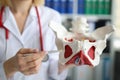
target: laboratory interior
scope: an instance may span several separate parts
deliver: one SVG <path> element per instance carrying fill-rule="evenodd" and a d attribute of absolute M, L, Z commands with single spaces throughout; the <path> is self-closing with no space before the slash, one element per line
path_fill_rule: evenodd
<path fill-rule="evenodd" d="M 73 20 L 74 21 L 78 18 L 83 17 L 87 19 L 87 22 L 89 27 L 89 31 L 92 32 L 98 28 L 105 26 L 114 26 L 114 32 L 109 36 L 111 37 L 107 38 L 106 43 L 107 44 L 105 48 L 100 56 L 100 61 L 98 65 L 92 67 L 87 65 L 76 66 L 71 68 L 69 68 L 68 73 L 66 80 L 120 80 L 120 0 L 45 0 L 45 6 L 47 6 L 56 10 L 60 13 L 62 20 L 62 24 L 69 32 L 73 25 L 72 24 Z"/>

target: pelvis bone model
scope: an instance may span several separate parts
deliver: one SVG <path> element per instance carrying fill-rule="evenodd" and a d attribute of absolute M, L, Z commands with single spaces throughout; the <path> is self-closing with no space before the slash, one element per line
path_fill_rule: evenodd
<path fill-rule="evenodd" d="M 78 18 L 77 20 L 73 21 L 73 23 L 72 32 L 68 32 L 64 26 L 55 22 L 51 21 L 49 25 L 54 32 L 56 32 L 57 37 L 56 42 L 58 49 L 59 50 L 61 50 L 59 55 L 60 59 L 59 60 L 62 64 L 67 65 L 71 64 L 76 66 L 83 65 L 95 66 L 99 64 L 100 60 L 100 56 L 105 48 L 106 46 L 106 41 L 107 39 L 111 34 L 114 30 L 114 27 L 112 26 L 104 26 L 99 28 L 92 32 L 89 32 L 89 25 L 87 24 L 87 20 L 84 18 Z"/>

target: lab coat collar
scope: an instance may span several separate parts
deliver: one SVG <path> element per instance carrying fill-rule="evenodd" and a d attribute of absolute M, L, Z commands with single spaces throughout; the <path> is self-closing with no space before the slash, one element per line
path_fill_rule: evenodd
<path fill-rule="evenodd" d="M 10 32 L 20 41 L 22 41 L 21 37 L 22 39 L 22 36 L 19 31 L 17 27 L 17 25 L 14 17 L 9 8 L 10 7 L 5 7 L 3 20 L 3 24 L 9 31 Z M 28 25 L 32 24 L 33 20 L 37 17 L 35 9 L 35 7 L 31 7 L 30 12 L 28 16 L 29 16 L 30 20 L 31 23 Z M 27 28 L 27 25 L 25 25 L 25 28 Z"/>
<path fill-rule="evenodd" d="M 20 33 L 17 27 L 16 28 L 17 25 L 15 19 L 10 10 L 9 7 L 5 7 L 4 12 L 3 16 L 4 14 L 3 19 L 3 21 L 2 19 L 4 27 L 8 29 L 8 31 L 12 33 L 12 34 L 18 38 L 20 38 Z"/>
<path fill-rule="evenodd" d="M 32 6 L 29 13 L 31 17 L 32 16 L 33 17 L 37 17 L 36 11 L 34 6 Z"/>
<path fill-rule="evenodd" d="M 37 15 L 36 11 L 35 6 L 32 6 L 30 11 L 30 15 L 33 17 L 36 17 L 37 19 Z M 40 16 L 42 12 L 42 7 L 44 6 L 39 6 L 41 7 L 37 6 L 39 13 Z"/>

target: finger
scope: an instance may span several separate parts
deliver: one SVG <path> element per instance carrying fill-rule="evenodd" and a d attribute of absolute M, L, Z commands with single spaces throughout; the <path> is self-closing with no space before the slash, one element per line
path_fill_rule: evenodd
<path fill-rule="evenodd" d="M 27 63 L 23 65 L 23 64 L 19 66 L 19 71 L 23 73 L 27 71 L 29 71 L 29 69 L 30 69 L 37 66 L 38 64 L 34 62 L 29 62 L 31 63 Z"/>
<path fill-rule="evenodd" d="M 28 61 L 24 67 L 24 65 L 20 67 L 22 68 L 19 70 L 24 71 L 31 68 L 41 65 L 42 59 L 41 57 L 36 60 L 29 62 Z"/>
<path fill-rule="evenodd" d="M 35 66 L 37 67 L 29 68 L 29 69 L 22 72 L 24 75 L 29 75 L 38 73 L 39 71 L 40 66 Z"/>
<path fill-rule="evenodd" d="M 27 48 L 23 48 L 19 50 L 20 55 L 21 54 L 32 53 L 37 53 L 38 51 L 38 49 L 33 49 Z"/>
<path fill-rule="evenodd" d="M 24 54 L 23 58 L 24 57 L 26 61 L 26 62 L 30 62 L 36 60 L 40 58 L 40 54 L 38 53 L 31 53 L 29 54 Z"/>
<path fill-rule="evenodd" d="M 26 57 L 18 57 L 18 61 L 17 59 L 18 63 L 18 69 L 21 71 L 23 71 L 29 68 L 27 63 L 29 62 L 27 61 Z"/>
<path fill-rule="evenodd" d="M 23 57 L 18 57 L 18 64 L 19 66 L 22 65 L 26 64 L 25 58 Z"/>
<path fill-rule="evenodd" d="M 25 63 L 25 65 L 21 65 L 19 66 L 19 70 L 20 72 L 24 72 L 28 70 L 29 69 L 26 65 Z"/>
<path fill-rule="evenodd" d="M 26 75 L 29 75 L 34 74 L 38 72 L 43 58 L 45 54 L 45 52 L 43 52 L 39 53 L 39 55 L 42 56 L 38 59 L 34 61 L 27 63 L 26 66 L 22 67 L 21 72 Z"/>
<path fill-rule="evenodd" d="M 21 72 L 25 75 L 28 76 L 28 75 L 37 74 L 39 72 L 31 71 L 30 71 Z"/>
<path fill-rule="evenodd" d="M 25 71 L 20 72 L 27 76 L 32 74 L 29 70 L 25 70 Z"/>
<path fill-rule="evenodd" d="M 38 59 L 41 58 L 41 61 L 43 59 L 46 54 L 46 52 L 39 52 L 41 53 L 36 53 L 24 54 L 26 56 L 23 56 L 27 62 L 30 62 Z"/>
<path fill-rule="evenodd" d="M 23 75 L 29 76 L 28 75 L 38 74 L 37 73 L 39 72 L 32 71 L 34 72 L 30 71 L 32 72 L 28 72 Z"/>
<path fill-rule="evenodd" d="M 36 60 L 31 62 L 27 63 L 27 67 L 30 68 L 31 68 L 41 65 L 42 59 L 40 58 Z"/>
<path fill-rule="evenodd" d="M 40 68 L 40 65 L 37 66 L 29 69 L 30 74 L 31 73 L 38 73 Z"/>

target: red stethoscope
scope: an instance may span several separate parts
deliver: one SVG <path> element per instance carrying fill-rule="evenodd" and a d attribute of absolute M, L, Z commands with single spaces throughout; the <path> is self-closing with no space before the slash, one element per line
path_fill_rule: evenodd
<path fill-rule="evenodd" d="M 38 19 L 39 30 L 40 38 L 39 39 L 40 43 L 41 51 L 44 51 L 43 44 L 43 39 L 42 32 L 42 28 L 40 18 L 39 12 L 37 7 L 35 7 L 36 12 Z M 7 41 L 9 38 L 9 30 L 3 25 L 2 18 L 4 10 L 5 7 L 2 7 L 0 11 L 0 28 L 3 28 L 5 31 L 5 37 Z M 43 62 L 47 61 L 49 58 L 48 54 L 44 59 Z"/>

